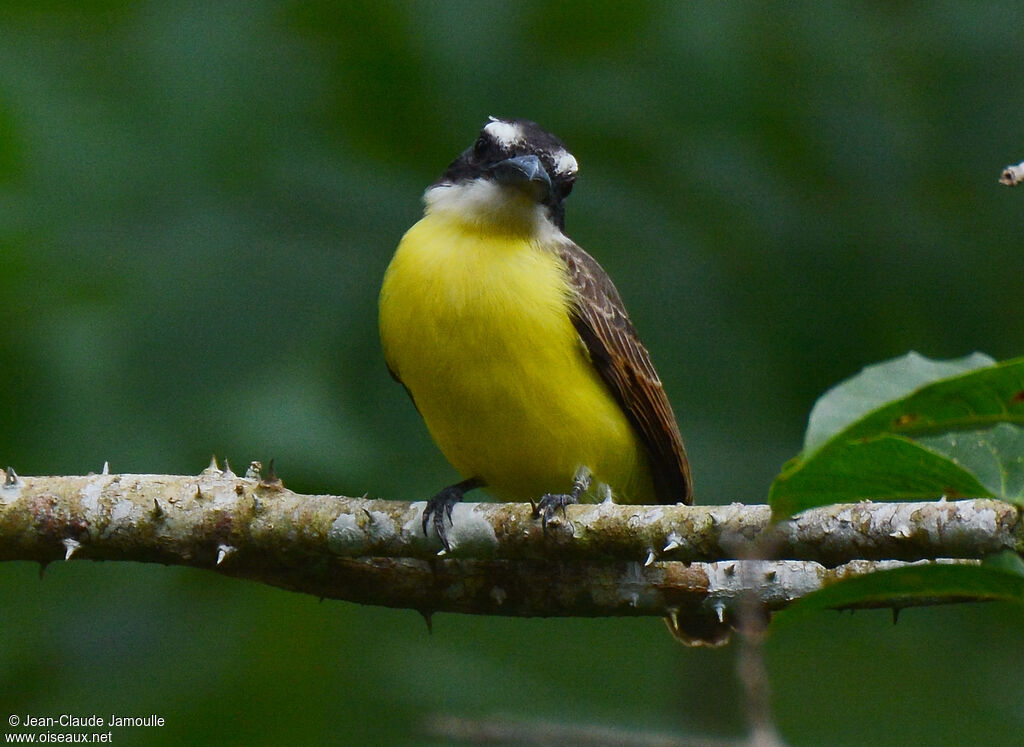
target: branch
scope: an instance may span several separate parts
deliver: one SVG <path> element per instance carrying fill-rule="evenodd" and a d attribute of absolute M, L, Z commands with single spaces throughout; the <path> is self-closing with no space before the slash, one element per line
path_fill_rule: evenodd
<path fill-rule="evenodd" d="M 44 564 L 62 558 L 142 561 L 193 566 L 328 598 L 411 609 L 516 616 L 670 616 L 698 635 L 733 615 L 744 595 L 752 595 L 762 610 L 778 610 L 803 595 L 842 578 L 931 558 L 975 558 L 1024 545 L 1022 524 L 1016 507 L 994 500 L 841 505 L 812 510 L 774 526 L 767 506 L 634 506 L 609 504 L 572 506 L 544 532 L 527 504 L 464 504 L 455 507 L 452 554 L 441 558 L 438 537 L 422 533 L 423 503 L 295 494 L 276 481 L 240 477 L 212 466 L 197 476 L 109 475 L 22 478 L 0 471 L 0 560 L 35 560 Z M 747 560 L 753 547 L 770 547 L 776 560 Z M 899 607 L 950 600 L 895 600 Z"/>

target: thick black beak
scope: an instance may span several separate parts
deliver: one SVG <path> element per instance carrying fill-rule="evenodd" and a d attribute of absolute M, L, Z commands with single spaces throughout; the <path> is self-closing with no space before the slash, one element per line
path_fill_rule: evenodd
<path fill-rule="evenodd" d="M 498 162 L 491 167 L 490 171 L 498 182 L 504 184 L 529 186 L 539 191 L 541 200 L 546 199 L 550 194 L 552 186 L 550 178 L 539 158 L 533 154 L 509 158 Z"/>

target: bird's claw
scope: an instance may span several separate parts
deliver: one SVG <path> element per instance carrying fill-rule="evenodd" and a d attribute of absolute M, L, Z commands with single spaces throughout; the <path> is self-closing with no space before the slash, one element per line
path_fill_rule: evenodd
<path fill-rule="evenodd" d="M 564 519 L 566 515 L 566 506 L 578 503 L 578 497 L 572 494 L 558 493 L 549 493 L 542 496 L 538 502 L 533 506 L 533 518 L 541 517 L 542 523 L 542 529 L 546 531 L 548 523 L 560 510 Z"/>
<path fill-rule="evenodd" d="M 451 552 L 451 546 L 448 537 L 448 527 L 453 526 L 452 515 L 454 505 L 462 500 L 463 492 L 450 487 L 443 490 L 429 500 L 423 512 L 422 525 L 423 533 L 427 534 L 428 522 L 432 524 L 446 552 Z"/>

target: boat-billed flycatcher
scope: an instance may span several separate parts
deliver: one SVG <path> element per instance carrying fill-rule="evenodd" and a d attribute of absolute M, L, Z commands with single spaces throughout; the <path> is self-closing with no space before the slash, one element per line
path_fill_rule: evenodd
<path fill-rule="evenodd" d="M 470 489 L 485 487 L 501 500 L 534 502 L 544 522 L 567 504 L 610 496 L 624 503 L 692 503 L 692 483 L 688 462 L 673 412 L 660 380 L 611 280 L 597 262 L 564 234 L 564 203 L 577 177 L 577 161 L 559 139 L 527 120 L 490 118 L 477 139 L 424 194 L 425 216 L 404 235 L 385 274 L 379 302 L 379 322 L 385 358 L 392 375 L 406 387 L 439 449 L 464 479 L 429 500 L 422 519 L 425 532 L 430 518 L 446 549 L 452 508 Z"/>

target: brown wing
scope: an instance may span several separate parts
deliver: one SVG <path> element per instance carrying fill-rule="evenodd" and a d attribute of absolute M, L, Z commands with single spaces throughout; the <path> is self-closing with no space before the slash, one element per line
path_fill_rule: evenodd
<path fill-rule="evenodd" d="M 569 242 L 560 247 L 559 253 L 566 266 L 576 297 L 572 320 L 600 374 L 622 406 L 641 437 L 650 458 L 657 497 L 661 503 L 693 503 L 693 490 L 690 468 L 677 424 L 665 391 L 646 349 L 639 339 L 619 295 L 610 278 L 594 259 L 574 243 Z"/>

